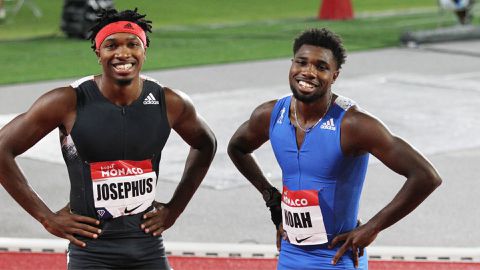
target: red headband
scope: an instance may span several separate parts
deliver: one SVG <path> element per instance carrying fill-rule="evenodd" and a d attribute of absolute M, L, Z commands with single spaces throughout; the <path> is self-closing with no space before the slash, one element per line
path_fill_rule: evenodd
<path fill-rule="evenodd" d="M 127 21 L 118 21 L 109 24 L 102 28 L 96 35 L 95 40 L 96 49 L 98 49 L 104 40 L 109 36 L 116 33 L 130 33 L 138 36 L 141 40 L 145 47 L 147 47 L 146 40 L 146 35 L 144 30 L 140 26 L 133 22 Z"/>

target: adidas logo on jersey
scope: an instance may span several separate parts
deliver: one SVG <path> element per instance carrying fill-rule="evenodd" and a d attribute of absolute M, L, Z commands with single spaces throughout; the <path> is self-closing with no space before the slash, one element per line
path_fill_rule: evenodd
<path fill-rule="evenodd" d="M 159 103 L 159 101 L 157 101 L 152 93 L 151 93 L 144 99 L 143 104 L 146 105 L 152 104 L 154 105 L 158 105 Z"/>
<path fill-rule="evenodd" d="M 285 107 L 283 108 L 282 109 L 280 113 L 280 115 L 277 120 L 277 124 L 282 124 L 283 122 L 284 117 L 286 109 Z"/>
<path fill-rule="evenodd" d="M 327 121 L 322 124 L 320 128 L 322 129 L 326 129 L 334 131 L 336 130 L 336 128 L 334 124 L 333 118 L 329 118 L 331 119 Z"/>

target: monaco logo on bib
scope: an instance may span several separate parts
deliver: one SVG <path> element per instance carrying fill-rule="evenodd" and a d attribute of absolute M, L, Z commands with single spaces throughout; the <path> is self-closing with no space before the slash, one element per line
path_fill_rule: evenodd
<path fill-rule="evenodd" d="M 294 191 L 288 190 L 284 185 L 282 196 L 282 206 L 283 228 L 286 232 L 290 243 L 297 245 L 316 245 L 328 242 L 327 236 L 319 203 L 318 196 L 318 191 L 314 190 L 304 190 Z"/>
<path fill-rule="evenodd" d="M 120 216 L 137 214 L 146 210 L 152 203 L 155 197 L 156 187 L 156 173 L 152 170 L 152 165 L 150 160 L 137 161 L 125 160 L 116 161 L 96 162 L 90 164 L 94 198 L 94 202 L 98 218 L 103 219 L 115 218 Z"/>

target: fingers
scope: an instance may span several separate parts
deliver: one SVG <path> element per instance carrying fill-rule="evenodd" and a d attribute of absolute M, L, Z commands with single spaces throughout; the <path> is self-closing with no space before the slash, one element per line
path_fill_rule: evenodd
<path fill-rule="evenodd" d="M 72 219 L 76 221 L 81 223 L 85 223 L 93 225 L 99 225 L 100 223 L 100 221 L 94 218 L 89 217 L 75 214 L 71 212 L 70 206 L 69 202 L 66 206 L 59 210 L 56 214 L 58 217 Z"/>
<path fill-rule="evenodd" d="M 282 236 L 283 240 L 284 240 L 288 242 L 289 242 L 288 233 L 287 235 L 286 231 L 282 231 L 282 234 L 283 238 Z"/>
<path fill-rule="evenodd" d="M 159 236 L 168 228 L 162 227 L 159 228 L 152 233 L 153 236 Z"/>
<path fill-rule="evenodd" d="M 348 233 L 344 233 L 346 234 L 342 234 L 335 237 L 332 241 L 329 246 L 330 249 L 334 248 L 339 242 L 343 242 L 347 239 L 348 235 Z"/>
<path fill-rule="evenodd" d="M 155 232 L 162 226 L 159 224 L 155 223 L 151 221 L 149 221 L 141 225 L 143 228 L 141 229 L 144 229 L 145 233 Z"/>
<path fill-rule="evenodd" d="M 338 261 L 345 253 L 351 246 L 352 254 L 352 258 L 354 265 L 355 268 L 358 268 L 359 264 L 359 258 L 363 256 L 364 254 L 364 249 L 363 247 L 359 247 L 355 244 L 351 244 L 352 241 L 347 240 L 340 248 L 337 252 L 332 260 L 332 264 L 335 265 Z M 333 248 L 333 240 L 332 242 L 332 247 L 329 248 Z"/>
<path fill-rule="evenodd" d="M 276 233 L 276 243 L 277 251 L 281 252 L 280 251 L 281 247 L 282 234 L 280 230 L 277 230 Z"/>
<path fill-rule="evenodd" d="M 145 233 L 152 233 L 153 236 L 160 236 L 167 228 L 165 227 L 154 224 L 154 225 L 148 227 L 144 227 L 143 223 L 142 225 L 142 229 L 143 229 Z"/>
<path fill-rule="evenodd" d="M 347 243 L 344 243 L 337 252 L 332 260 L 331 264 L 332 263 L 333 265 L 337 265 L 336 264 L 340 258 L 341 257 L 342 257 L 344 253 L 348 250 L 349 246 L 348 247 Z"/>
<path fill-rule="evenodd" d="M 359 264 L 359 260 L 364 254 L 364 247 L 360 247 L 353 245 L 352 248 L 353 257 L 354 265 L 355 268 L 358 268 Z"/>
<path fill-rule="evenodd" d="M 73 244 L 83 248 L 86 247 L 86 243 L 77 239 L 72 235 L 67 235 L 65 238 L 71 242 Z"/>
<path fill-rule="evenodd" d="M 100 223 L 100 221 L 96 219 L 90 217 L 73 214 L 71 214 L 73 219 L 78 222 L 88 224 L 95 225 L 99 225 Z"/>
<path fill-rule="evenodd" d="M 157 210 L 156 209 L 154 210 L 149 212 L 143 215 L 143 219 L 149 219 L 153 217 L 157 214 Z"/>
<path fill-rule="evenodd" d="M 151 219 L 146 222 L 142 224 L 141 225 L 141 229 L 144 230 L 145 233 L 152 233 L 153 236 L 158 236 L 162 234 L 167 228 L 168 230 L 168 226 L 161 222 L 156 221 L 156 219 Z"/>
<path fill-rule="evenodd" d="M 65 238 L 70 240 L 69 236 L 77 235 L 94 239 L 98 238 L 101 231 L 99 228 L 93 227 L 89 225 L 73 221 L 69 222 L 67 221 L 61 224 L 56 224 L 47 228 L 49 232 L 57 236 Z"/>
<path fill-rule="evenodd" d="M 151 232 L 151 227 L 155 225 L 157 222 L 152 218 L 155 216 L 151 215 L 148 215 L 151 213 L 144 215 L 145 222 L 141 224 L 141 228 L 143 231 L 144 229 L 147 234 L 150 230 Z"/>
<path fill-rule="evenodd" d="M 80 223 L 76 223 L 78 224 L 73 225 L 69 231 L 74 234 L 80 235 L 86 237 L 94 239 L 98 238 L 99 234 L 101 233 L 101 229 L 84 224 Z"/>
<path fill-rule="evenodd" d="M 92 233 L 77 229 L 72 229 L 74 230 L 70 230 L 72 235 L 77 235 L 86 237 L 94 239 L 96 239 L 98 238 L 98 234 L 96 234 Z"/>
<path fill-rule="evenodd" d="M 92 233 L 97 233 L 97 234 L 101 233 L 101 229 L 100 229 L 96 227 L 91 226 L 87 224 L 81 223 L 77 223 L 75 227 L 81 230 Z"/>
<path fill-rule="evenodd" d="M 66 231 L 71 234 L 75 234 L 94 239 L 98 238 L 99 234 L 101 233 L 101 229 L 98 228 L 90 225 L 99 225 L 100 223 L 99 221 L 93 218 L 74 214 L 70 214 L 70 215 L 72 222 L 65 222 L 64 225 L 67 226 Z"/>
<path fill-rule="evenodd" d="M 358 268 L 359 258 L 359 249 L 358 251 L 356 246 L 352 247 L 352 253 L 354 265 L 355 268 Z"/>
<path fill-rule="evenodd" d="M 154 217 L 155 213 L 151 214 L 151 212 L 149 213 L 144 215 L 145 220 L 147 221 L 141 224 L 141 229 L 146 233 L 152 233 L 153 236 L 158 236 L 160 235 L 168 228 L 163 221 L 161 221 L 157 218 Z"/>

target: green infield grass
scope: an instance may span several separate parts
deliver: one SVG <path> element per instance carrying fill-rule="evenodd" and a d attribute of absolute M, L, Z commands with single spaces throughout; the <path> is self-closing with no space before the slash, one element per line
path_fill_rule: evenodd
<path fill-rule="evenodd" d="M 150 34 L 151 44 L 147 51 L 147 61 L 143 69 L 151 70 L 231 62 L 278 58 L 291 56 L 291 40 L 302 30 L 313 27 L 329 27 L 342 36 L 349 52 L 353 51 L 398 46 L 400 33 L 410 30 L 431 29 L 456 23 L 455 17 L 449 13 L 441 13 L 433 0 L 409 0 L 397 1 L 375 0 L 354 0 L 353 5 L 356 16 L 355 20 L 337 21 L 321 21 L 316 19 L 321 1 L 301 0 L 253 1 L 201 0 L 163 1 L 139 0 L 135 1 L 115 0 L 116 9 L 138 7 L 153 23 L 154 31 Z M 89 41 L 66 38 L 59 29 L 62 6 L 63 1 L 37 0 L 37 4 L 43 12 L 43 16 L 39 18 L 34 17 L 28 6 L 24 6 L 15 17 L 10 17 L 0 25 L 0 58 L 4 64 L 0 76 L 0 84 L 5 84 L 64 78 L 73 78 L 101 72 Z"/>

